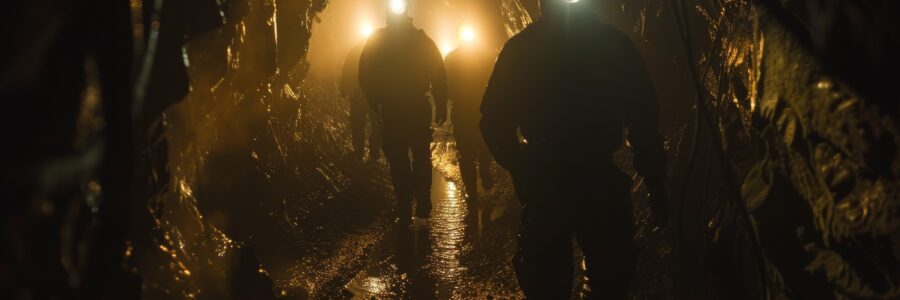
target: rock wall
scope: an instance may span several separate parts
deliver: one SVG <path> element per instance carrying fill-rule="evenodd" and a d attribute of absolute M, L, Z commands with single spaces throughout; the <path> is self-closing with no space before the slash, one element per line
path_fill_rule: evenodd
<path fill-rule="evenodd" d="M 766 280 L 771 293 L 802 299 L 855 298 L 897 298 L 899 252 L 895 250 L 898 220 L 900 159 L 897 152 L 898 132 L 896 106 L 884 105 L 897 97 L 880 92 L 846 79 L 860 74 L 830 66 L 858 60 L 863 67 L 870 58 L 859 52 L 846 51 L 846 56 L 822 56 L 805 42 L 809 37 L 791 27 L 795 15 L 783 13 L 792 8 L 751 1 L 707 1 L 688 2 L 687 20 L 693 27 L 695 55 L 689 62 L 697 64 L 704 89 L 701 94 L 714 126 L 696 122 L 700 147 L 720 147 L 723 155 L 702 156 L 692 168 L 685 167 L 693 138 L 670 132 L 671 141 L 683 141 L 670 149 L 676 165 L 672 173 L 692 181 L 706 180 L 706 187 L 674 180 L 669 182 L 675 196 L 684 188 L 690 189 L 681 200 L 681 246 L 704 252 L 698 260 L 687 260 L 692 254 L 681 255 L 686 262 L 701 262 L 712 273 L 744 278 L 725 279 L 711 275 L 707 281 L 716 283 L 706 295 L 731 299 L 727 286 L 743 286 L 747 290 L 760 290 L 753 268 L 742 268 L 735 260 L 757 261 L 752 253 L 762 253 L 768 269 Z M 659 48 L 667 45 L 655 31 L 673 24 L 668 1 L 645 1 L 641 4 L 622 2 L 616 14 L 636 16 L 632 32 L 640 47 L 658 49 L 645 54 L 661 56 Z M 882 51 L 891 51 L 890 39 L 877 35 L 885 30 L 868 22 L 873 33 L 865 40 Z M 682 124 L 690 134 L 695 111 L 686 115 L 662 116 L 675 119 L 667 124 Z M 831 26 L 831 30 L 805 32 L 814 36 L 835 36 L 831 40 L 841 40 L 843 32 Z M 750 226 L 742 220 L 740 205 L 745 205 L 751 215 Z M 861 12 L 884 17 L 889 12 L 872 12 L 875 6 L 863 7 Z M 696 230 L 697 216 L 702 218 L 703 230 Z M 650 57 L 648 66 L 655 71 L 654 61 L 663 61 Z M 685 70 L 683 64 L 664 67 Z M 702 234 L 703 240 L 683 238 Z M 693 193 L 698 189 L 705 190 L 701 197 Z M 666 101 L 685 101 L 677 96 Z M 758 243 L 761 249 L 746 249 Z M 711 174 L 712 180 L 697 177 Z M 723 264 L 735 269 L 721 270 Z"/>
<path fill-rule="evenodd" d="M 758 298 L 766 295 L 804 299 L 854 298 L 895 298 L 900 296 L 900 253 L 893 248 L 898 239 L 898 174 L 900 167 L 896 146 L 900 141 L 895 106 L 887 105 L 892 97 L 855 83 L 852 70 L 829 67 L 835 58 L 822 57 L 785 18 L 784 7 L 750 1 L 702 0 L 688 3 L 687 20 L 692 27 L 694 57 L 685 58 L 669 1 L 638 1 L 607 1 L 601 7 L 600 15 L 624 31 L 629 32 L 644 55 L 663 103 L 663 120 L 670 160 L 670 186 L 677 223 L 671 230 L 682 276 L 675 276 L 677 294 L 687 298 Z M 226 118 L 247 107 L 262 120 L 289 121 L 293 118 L 266 116 L 266 111 L 281 101 L 299 101 L 304 95 L 285 97 L 282 86 L 302 80 L 306 68 L 302 60 L 316 15 L 326 2 L 298 1 L 250 1 L 250 10 L 258 14 L 255 28 L 241 16 L 224 29 L 239 32 L 215 51 L 228 49 L 229 72 L 200 89 L 195 81 L 194 93 L 218 94 L 215 102 L 191 99 L 184 105 L 180 128 L 190 128 L 217 109 L 224 113 L 213 118 Z M 535 18 L 537 0 L 501 0 L 500 7 L 507 34 L 515 34 Z M 688 63 L 697 65 L 702 83 L 701 98 L 713 126 L 697 119 L 696 97 L 687 68 Z M 269 166 L 278 162 L 280 148 L 275 144 L 265 153 L 257 152 Z M 254 53 L 278 53 L 276 62 L 253 61 Z M 199 163 L 204 161 L 203 145 L 192 145 Z M 299 123 L 309 111 L 300 103 L 296 118 Z M 270 64 L 265 72 L 247 69 Z M 275 168 L 260 173 L 271 175 L 273 170 L 292 172 Z M 248 107 L 234 104 L 259 102 Z M 310 91 L 306 89 L 292 88 L 287 91 Z"/>

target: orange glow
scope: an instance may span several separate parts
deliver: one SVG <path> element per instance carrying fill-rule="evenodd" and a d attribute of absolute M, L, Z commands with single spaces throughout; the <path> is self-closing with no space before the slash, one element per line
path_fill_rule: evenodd
<path fill-rule="evenodd" d="M 455 46 L 450 43 L 448 43 L 444 42 L 446 43 L 441 43 L 441 45 L 439 46 L 442 56 L 446 58 L 446 56 L 456 48 Z"/>
<path fill-rule="evenodd" d="M 473 43 L 476 39 L 476 34 L 475 29 L 471 26 L 467 24 L 464 24 L 460 26 L 459 33 L 459 39 L 461 44 L 468 44 Z"/>
<path fill-rule="evenodd" d="M 406 10 L 407 5 L 405 0 L 391 0 L 390 5 L 390 10 L 395 14 L 399 15 L 403 14 Z"/>
<path fill-rule="evenodd" d="M 368 38 L 375 30 L 374 26 L 371 25 L 373 24 L 367 23 L 363 23 L 360 27 L 360 34 L 361 34 L 363 38 Z"/>

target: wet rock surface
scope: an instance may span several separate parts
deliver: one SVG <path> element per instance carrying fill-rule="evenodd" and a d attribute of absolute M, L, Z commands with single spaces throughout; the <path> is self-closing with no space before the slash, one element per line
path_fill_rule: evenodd
<path fill-rule="evenodd" d="M 346 102 L 335 95 L 331 82 L 309 82 L 309 47 L 315 31 L 330 0 L 151 1 L 68 2 L 64 1 L 17 1 L 7 10 L 0 87 L 6 105 L 2 112 L 7 153 L 4 157 L 3 257 L 0 266 L 2 298 L 98 298 L 92 297 L 166 299 L 263 299 L 436 297 L 441 298 L 520 298 L 508 261 L 515 248 L 517 204 L 502 170 L 495 170 L 499 186 L 484 195 L 496 209 L 480 219 L 469 213 L 454 167 L 453 141 L 439 131 L 434 145 L 436 217 L 430 227 L 412 233 L 394 227 L 390 183 L 382 161 L 351 160 Z M 898 74 L 897 5 L 890 0 L 684 1 L 696 53 L 687 58 L 681 51 L 670 4 L 680 1 L 602 1 L 601 17 L 631 35 L 643 55 L 663 99 L 661 120 L 666 134 L 674 223 L 665 234 L 652 228 L 639 176 L 634 193 L 639 262 L 632 293 L 635 298 L 736 299 L 760 298 L 835 299 L 895 299 L 900 297 L 900 217 L 897 103 L 893 90 Z M 509 36 L 537 18 L 539 0 L 497 0 L 492 8 Z M 697 64 L 702 88 L 694 92 L 686 67 Z M 160 190 L 148 200 L 131 181 Z M 632 176 L 627 149 L 615 159 Z M 464 0 L 428 1 L 436 11 Z M 694 116 L 708 108 L 712 126 L 707 126 Z M 140 233 L 125 247 L 126 228 Z M 397 252 L 401 240 L 412 246 L 409 253 Z M 168 154 L 164 144 L 155 134 L 166 131 Z M 150 220 L 134 229 L 132 219 Z M 141 201 L 134 212 L 128 199 Z M 704 96 L 695 107 L 695 92 Z"/>
<path fill-rule="evenodd" d="M 276 296 L 290 298 L 416 298 L 457 299 L 488 298 L 505 299 L 522 297 L 510 262 L 515 250 L 519 207 L 508 176 L 499 167 L 492 170 L 499 182 L 491 191 L 480 190 L 489 208 L 481 213 L 469 209 L 460 180 L 452 134 L 439 127 L 432 147 L 435 166 L 432 192 L 434 211 L 428 226 L 413 230 L 396 228 L 395 204 L 383 158 L 352 159 L 346 101 L 327 89 L 303 85 L 297 94 L 287 87 L 280 99 L 267 94 L 263 99 L 265 115 L 246 122 L 263 122 L 263 133 L 252 135 L 252 143 L 232 144 L 234 132 L 219 137 L 180 139 L 181 128 L 201 129 L 210 126 L 225 126 L 209 118 L 192 125 L 172 114 L 172 145 L 191 145 L 175 159 L 177 185 L 159 199 L 160 249 L 164 250 L 167 271 L 155 272 L 149 294 L 165 298 L 193 297 L 210 298 L 235 296 L 228 292 L 242 285 L 235 278 L 270 278 Z M 637 238 L 642 253 L 635 288 L 636 295 L 667 295 L 672 288 L 666 261 L 668 251 L 660 233 L 649 228 L 649 212 L 636 187 Z M 247 264 L 258 263 L 257 275 L 248 274 Z M 402 241 L 412 246 L 407 251 L 398 246 Z M 249 123 L 224 128 L 256 127 Z M 629 155 L 623 152 L 619 159 L 627 162 Z M 258 256 L 258 261 L 242 258 L 248 255 Z M 196 143 L 206 139 L 207 145 Z"/>
<path fill-rule="evenodd" d="M 898 290 L 897 215 L 898 134 L 895 115 L 882 99 L 864 98 L 848 87 L 817 62 L 814 55 L 766 9 L 745 1 L 697 1 L 688 14 L 699 51 L 689 62 L 699 64 L 708 108 L 716 126 L 710 128 L 694 122 L 693 92 L 687 89 L 683 53 L 660 46 L 680 43 L 672 34 L 672 12 L 666 2 L 612 3 L 606 13 L 610 21 L 631 34 L 645 56 L 665 99 L 663 123 L 672 125 L 667 131 L 672 195 L 687 195 L 676 203 L 677 224 L 669 231 L 673 246 L 646 224 L 649 217 L 641 185 L 635 188 L 637 240 L 641 249 L 634 296 L 761 297 L 765 294 L 798 298 L 894 298 Z M 350 160 L 345 103 L 324 86 L 299 85 L 303 71 L 290 80 L 279 78 L 278 84 L 223 92 L 185 104 L 181 112 L 172 114 L 171 136 L 176 150 L 176 181 L 168 195 L 160 228 L 162 249 L 171 257 L 170 275 L 156 283 L 166 293 L 209 294 L 215 285 L 197 277 L 234 272 L 217 266 L 236 248 L 252 247 L 280 292 L 296 297 L 391 297 L 420 293 L 444 297 L 520 296 L 508 262 L 515 248 L 516 202 L 508 185 L 500 184 L 487 198 L 507 207 L 492 223 L 467 217 L 453 164 L 452 140 L 439 134 L 434 146 L 436 163 L 435 206 L 441 213 L 430 229 L 416 233 L 416 272 L 404 272 L 395 250 L 398 232 L 393 226 L 391 191 L 383 163 Z M 501 1 L 507 33 L 514 34 L 533 19 L 535 1 Z M 696 144 L 703 160 L 695 166 L 684 166 Z M 616 158 L 628 170 L 628 152 Z M 211 275 L 186 271 L 212 267 Z M 721 147 L 725 157 L 717 157 L 711 147 Z M 723 164 L 729 164 L 732 173 L 723 173 Z M 711 145 L 715 134 L 722 145 Z M 729 175 L 738 185 L 728 187 Z M 763 260 L 764 271 L 753 264 Z M 739 198 L 727 192 L 736 188 Z M 750 218 L 740 213 L 744 205 Z"/>
<path fill-rule="evenodd" d="M 681 204 L 679 246 L 705 255 L 696 257 L 681 256 L 679 264 L 705 267 L 714 279 L 693 278 L 700 283 L 703 297 L 760 297 L 764 294 L 802 299 L 862 298 L 897 298 L 898 268 L 897 238 L 898 166 L 896 110 L 892 95 L 870 84 L 894 77 L 893 73 L 861 85 L 859 81 L 869 75 L 856 74 L 841 66 L 853 62 L 855 69 L 886 67 L 869 65 L 874 59 L 889 64 L 882 56 L 862 57 L 852 52 L 877 44 L 888 50 L 894 44 L 880 37 L 882 30 L 877 26 L 870 26 L 872 44 L 837 46 L 835 41 L 859 38 L 848 33 L 857 29 L 822 30 L 835 24 L 879 22 L 885 12 L 873 6 L 852 11 L 872 17 L 847 21 L 843 16 L 849 10 L 837 10 L 828 18 L 824 7 L 856 7 L 842 1 L 804 5 L 796 1 L 755 4 L 749 1 L 688 1 L 687 21 L 693 26 L 695 56 L 688 62 L 698 65 L 703 103 L 711 114 L 713 126 L 679 121 L 689 133 L 697 129 L 700 147 L 721 147 L 725 156 L 701 148 L 697 155 L 702 158 L 688 171 L 684 165 L 693 145 L 692 134 L 671 133 L 677 165 L 674 174 L 688 174 L 669 183 L 675 190 L 688 189 Z M 669 67 L 673 70 L 685 70 L 681 52 L 672 56 L 657 45 L 668 43 L 664 28 L 673 23 L 671 7 L 660 1 L 646 1 L 621 5 L 621 11 L 636 18 L 618 24 L 635 29 L 632 33 L 651 61 L 675 57 Z M 671 99 L 688 106 L 693 99 L 692 91 L 675 91 Z M 758 269 L 740 261 L 762 261 L 765 266 L 761 283 Z M 831 47 L 808 47 L 810 39 L 826 39 Z M 741 206 L 747 206 L 751 220 L 741 216 Z M 811 28 L 791 26 L 811 21 Z M 678 81 L 672 75 L 660 81 Z M 751 241 L 758 235 L 758 250 Z M 729 186 L 727 178 L 731 176 L 736 184 Z"/>

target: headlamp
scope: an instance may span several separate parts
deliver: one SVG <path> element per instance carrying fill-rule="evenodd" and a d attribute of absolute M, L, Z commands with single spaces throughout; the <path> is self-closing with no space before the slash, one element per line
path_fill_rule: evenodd
<path fill-rule="evenodd" d="M 390 2 L 389 6 L 390 10 L 393 14 L 400 15 L 406 12 L 407 6 L 406 0 L 390 0 Z"/>
<path fill-rule="evenodd" d="M 469 43 L 473 42 L 476 38 L 476 35 L 475 30 L 469 25 L 465 24 L 460 27 L 459 36 L 459 38 L 460 42 L 465 43 Z"/>
<path fill-rule="evenodd" d="M 360 31 L 361 35 L 365 38 L 368 38 L 375 30 L 371 24 L 367 23 L 363 23 L 360 27 Z"/>

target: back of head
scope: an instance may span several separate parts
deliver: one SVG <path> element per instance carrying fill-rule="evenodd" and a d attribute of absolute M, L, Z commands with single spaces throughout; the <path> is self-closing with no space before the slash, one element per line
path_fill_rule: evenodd
<path fill-rule="evenodd" d="M 594 12 L 596 5 L 596 0 L 540 0 L 542 19 L 548 22 L 555 23 L 593 19 L 595 17 Z"/>

